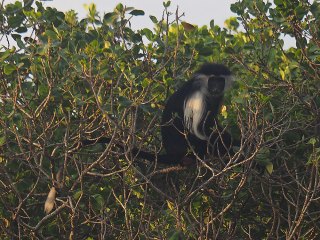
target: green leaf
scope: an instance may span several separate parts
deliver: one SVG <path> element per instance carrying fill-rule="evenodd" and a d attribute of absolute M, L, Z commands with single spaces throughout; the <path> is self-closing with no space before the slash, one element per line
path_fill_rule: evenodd
<path fill-rule="evenodd" d="M 228 29 L 235 30 L 239 27 L 239 24 L 236 17 L 231 17 L 228 19 L 224 21 L 226 22 L 224 22 Z"/>
<path fill-rule="evenodd" d="M 310 7 L 310 11 L 314 16 L 316 18 L 320 17 L 320 3 L 316 1 L 314 1 L 312 5 Z"/>
<path fill-rule="evenodd" d="M 194 30 L 195 29 L 197 28 L 193 25 L 189 23 L 185 22 L 181 22 L 182 25 L 185 31 L 189 32 Z"/>
<path fill-rule="evenodd" d="M 230 47 L 226 47 L 224 51 L 226 53 L 230 54 L 234 54 L 235 52 L 234 53 L 234 48 Z"/>
<path fill-rule="evenodd" d="M 6 58 L 10 56 L 10 50 L 7 50 L 3 52 L 0 52 L 0 62 L 3 62 Z"/>
<path fill-rule="evenodd" d="M 144 78 L 142 82 L 141 81 L 141 86 L 145 88 L 146 87 L 150 85 L 151 83 L 151 82 L 149 78 Z"/>
<path fill-rule="evenodd" d="M 96 204 L 93 205 L 98 209 L 102 209 L 104 205 L 105 202 L 103 196 L 100 194 L 96 194 L 92 196 L 94 199 Z"/>
<path fill-rule="evenodd" d="M 316 138 L 312 138 L 308 141 L 308 145 L 309 144 L 314 146 L 317 142 Z"/>
<path fill-rule="evenodd" d="M 304 38 L 300 38 L 296 39 L 296 44 L 297 48 L 301 49 L 305 48 L 305 47 L 307 44 L 307 40 Z"/>
<path fill-rule="evenodd" d="M 55 40 L 57 39 L 57 33 L 54 31 L 50 30 L 46 30 L 45 33 L 45 35 L 49 37 L 50 39 Z"/>
<path fill-rule="evenodd" d="M 130 14 L 136 16 L 142 16 L 146 13 L 142 10 L 134 10 L 129 13 Z"/>
<path fill-rule="evenodd" d="M 238 4 L 239 3 L 234 3 L 230 5 L 230 10 L 235 13 L 237 13 L 239 9 Z"/>
<path fill-rule="evenodd" d="M 4 145 L 6 141 L 6 137 L 4 136 L 0 136 L 0 146 Z"/>
<path fill-rule="evenodd" d="M 214 25 L 214 20 L 211 20 L 210 23 L 210 28 L 213 29 L 214 29 L 215 23 Z"/>
<path fill-rule="evenodd" d="M 283 0 L 274 0 L 274 4 L 278 6 L 283 5 Z"/>
<path fill-rule="evenodd" d="M 269 174 L 272 174 L 273 170 L 273 164 L 274 163 L 270 162 L 265 166 L 266 169 Z"/>
<path fill-rule="evenodd" d="M 123 4 L 119 3 L 116 7 L 116 10 L 120 12 L 123 12 L 124 8 Z"/>
<path fill-rule="evenodd" d="M 176 231 L 169 239 L 170 240 L 177 240 L 184 239 L 183 235 L 180 231 Z"/>
<path fill-rule="evenodd" d="M 307 12 L 307 11 L 303 6 L 300 6 L 296 7 L 294 11 L 296 16 L 299 20 L 302 20 L 305 15 Z"/>
<path fill-rule="evenodd" d="M 16 41 L 18 46 L 20 49 L 24 49 L 25 48 L 25 44 L 24 43 L 21 39 L 21 35 L 17 34 L 12 34 L 12 38 Z"/>
<path fill-rule="evenodd" d="M 17 33 L 23 33 L 28 31 L 29 30 L 25 27 L 20 27 L 15 30 Z"/>
<path fill-rule="evenodd" d="M 153 33 L 150 29 L 146 28 L 144 28 L 141 32 L 142 34 L 146 36 L 148 40 L 152 40 L 153 38 Z"/>
<path fill-rule="evenodd" d="M 78 191 L 73 194 L 73 198 L 76 200 L 78 200 L 83 193 L 83 191 L 79 190 L 81 191 Z"/>
<path fill-rule="evenodd" d="M 202 46 L 202 47 L 198 49 L 200 55 L 205 56 L 209 56 L 213 54 L 213 50 L 211 46 L 207 45 L 208 46 Z"/>
<path fill-rule="evenodd" d="M 107 24 L 112 23 L 118 18 L 118 14 L 114 12 L 108 12 L 110 13 L 106 13 L 104 16 L 104 22 Z"/>
<path fill-rule="evenodd" d="M 19 34 L 11 34 L 11 36 L 16 42 L 17 39 L 21 39 L 21 35 Z"/>
<path fill-rule="evenodd" d="M 69 11 L 65 13 L 65 21 L 71 25 L 74 26 L 76 26 L 78 18 L 77 20 L 77 13 L 73 10 L 69 10 Z"/>
<path fill-rule="evenodd" d="M 156 17 L 151 15 L 149 17 L 153 23 L 158 23 L 158 21 Z"/>
<path fill-rule="evenodd" d="M 119 96 L 119 107 L 123 107 L 126 108 L 132 105 L 132 101 L 126 97 L 124 96 Z"/>
<path fill-rule="evenodd" d="M 40 97 L 42 98 L 48 95 L 49 89 L 50 88 L 46 85 L 40 85 L 38 88 L 38 92 Z"/>
<path fill-rule="evenodd" d="M 9 75 L 16 70 L 16 66 L 12 64 L 8 64 L 4 66 L 4 73 L 7 75 Z"/>
<path fill-rule="evenodd" d="M 21 49 L 25 49 L 25 45 L 23 41 L 21 39 L 17 39 L 16 41 L 19 48 Z"/>
<path fill-rule="evenodd" d="M 173 211 L 175 209 L 174 204 L 174 203 L 168 200 L 167 201 L 167 205 L 169 209 Z"/>
<path fill-rule="evenodd" d="M 163 2 L 163 6 L 166 8 L 170 6 L 171 2 L 172 1 L 166 1 L 168 2 Z"/>
<path fill-rule="evenodd" d="M 48 51 L 49 47 L 48 45 L 44 45 L 37 48 L 37 54 L 41 55 L 42 56 L 46 55 Z"/>

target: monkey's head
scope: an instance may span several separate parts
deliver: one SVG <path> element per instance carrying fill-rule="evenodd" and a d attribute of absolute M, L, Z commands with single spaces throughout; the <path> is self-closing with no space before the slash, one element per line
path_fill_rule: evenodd
<path fill-rule="evenodd" d="M 217 97 L 224 95 L 224 91 L 225 91 L 231 87 L 235 79 L 232 75 L 230 70 L 225 66 L 221 64 L 209 63 L 205 63 L 207 64 L 202 65 L 198 71 L 197 70 L 196 74 L 202 77 L 198 77 L 204 80 L 205 78 L 207 82 L 208 93 L 212 96 Z"/>

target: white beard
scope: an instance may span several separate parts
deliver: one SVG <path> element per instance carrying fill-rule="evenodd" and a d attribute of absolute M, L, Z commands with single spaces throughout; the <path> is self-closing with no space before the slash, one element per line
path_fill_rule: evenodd
<path fill-rule="evenodd" d="M 207 107 L 205 101 L 209 94 L 207 88 L 208 90 L 208 82 L 209 76 L 203 74 L 199 74 L 195 76 L 196 80 L 194 84 L 199 87 L 200 85 L 200 89 L 192 94 L 189 98 L 184 100 L 184 123 L 189 132 L 193 134 L 200 139 L 204 140 L 208 140 L 208 138 L 203 131 L 204 127 L 203 125 L 203 120 L 206 116 L 207 112 L 204 112 Z M 225 84 L 224 91 L 230 88 L 235 79 L 232 75 L 219 75 L 225 78 Z"/>
<path fill-rule="evenodd" d="M 200 90 L 192 94 L 189 98 L 185 100 L 184 105 L 184 122 L 187 129 L 193 134 L 200 139 L 205 140 L 209 138 L 202 132 L 198 130 L 203 128 L 199 127 L 200 123 L 201 125 L 201 120 L 203 119 L 204 111 L 206 108 L 206 103 L 205 99 L 206 97 L 205 93 Z"/>

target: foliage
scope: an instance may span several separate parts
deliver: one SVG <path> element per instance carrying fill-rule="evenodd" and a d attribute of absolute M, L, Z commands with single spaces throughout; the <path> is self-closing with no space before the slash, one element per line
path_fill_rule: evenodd
<path fill-rule="evenodd" d="M 164 4 L 163 19 L 150 16 L 154 29 L 145 28 L 135 31 L 131 29 L 130 19 L 144 15 L 144 11 L 118 4 L 114 10 L 101 17 L 93 4 L 87 6 L 88 14 L 85 19 L 79 19 L 74 11 L 64 13 L 50 7 L 44 8 L 40 2 L 18 2 L 1 6 L 0 27 L 2 42 L 6 42 L 0 50 L 0 186 L 0 239 L 40 239 L 48 237 L 67 239 L 217 239 L 227 238 L 248 239 L 317 239 L 320 234 L 319 213 L 320 105 L 320 54 L 320 3 L 294 0 L 275 0 L 273 5 L 261 0 L 241 0 L 231 6 L 231 10 L 239 16 L 226 20 L 226 27 L 222 28 L 211 22 L 209 26 L 198 27 L 182 21 L 181 15 L 171 13 L 170 1 Z M 167 97 L 188 78 L 197 67 L 206 61 L 223 63 L 230 67 L 239 81 L 227 95 L 221 121 L 235 138 L 241 139 L 241 146 L 235 149 L 236 154 L 225 159 L 211 157 L 210 161 L 201 161 L 191 169 L 173 168 L 147 163 L 131 154 L 130 150 L 134 145 L 155 153 L 161 151 L 161 140 L 159 132 L 159 120 Z M 88 138 L 97 139 L 102 136 L 110 136 L 113 140 L 106 146 L 99 144 L 83 147 L 80 140 Z M 49 192 L 55 198 L 53 210 L 46 215 L 43 210 Z M 296 42 L 296 47 L 284 48 L 283 35 L 291 36 Z M 116 147 L 115 143 L 125 145 L 125 151 Z"/>

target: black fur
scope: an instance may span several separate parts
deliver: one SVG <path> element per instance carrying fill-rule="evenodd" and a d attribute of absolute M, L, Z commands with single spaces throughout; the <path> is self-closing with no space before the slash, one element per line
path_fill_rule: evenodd
<path fill-rule="evenodd" d="M 162 117 L 161 130 L 163 145 L 167 154 L 156 155 L 152 153 L 138 150 L 134 148 L 131 153 L 147 160 L 167 164 L 177 164 L 188 165 L 195 162 L 196 155 L 202 159 L 208 154 L 219 156 L 231 151 L 232 140 L 230 134 L 223 130 L 217 122 L 216 116 L 219 113 L 223 98 L 225 88 L 231 86 L 231 72 L 225 65 L 209 63 L 203 65 L 194 75 L 191 79 L 187 82 L 170 97 L 167 102 Z M 86 140 L 82 142 L 85 145 L 96 143 L 106 143 L 110 142 L 110 138 L 105 137 L 97 140 Z M 119 143 L 117 147 L 124 148 Z M 194 114 L 199 111 L 203 114 Z"/>
<path fill-rule="evenodd" d="M 225 79 L 222 75 L 231 77 L 231 73 L 229 69 L 223 65 L 217 64 L 205 64 L 197 71 L 195 75 L 170 97 L 167 103 L 162 116 L 162 125 L 161 129 L 163 144 L 168 156 L 174 162 L 183 160 L 185 157 L 194 158 L 194 154 L 203 159 L 206 154 L 222 155 L 229 151 L 232 143 L 230 134 L 226 132 L 218 125 L 216 117 L 219 112 L 222 103 L 225 84 Z M 205 105 L 204 112 L 199 125 L 197 127 L 200 133 L 207 138 L 206 140 L 198 137 L 187 128 L 184 116 L 185 101 L 196 92 L 201 90 L 202 85 L 197 83 L 199 76 L 204 75 L 211 76 L 208 81 L 208 92 L 204 98 Z M 189 150 L 192 145 L 193 151 Z"/>

